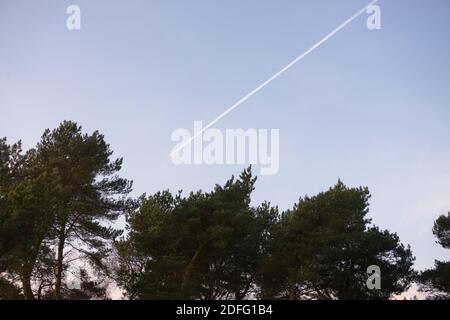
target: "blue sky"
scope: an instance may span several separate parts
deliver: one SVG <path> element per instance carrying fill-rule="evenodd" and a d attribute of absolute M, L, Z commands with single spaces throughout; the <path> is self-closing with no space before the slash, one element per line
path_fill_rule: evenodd
<path fill-rule="evenodd" d="M 170 139 L 171 132 L 178 128 L 192 129 L 194 120 L 209 121 L 288 63 L 369 2 L 365 0 L 276 0 L 218 1 L 196 0 L 109 1 L 103 0 L 42 1 L 0 0 L 0 136 L 7 136 L 11 142 L 22 138 L 26 148 L 37 142 L 44 128 L 54 128 L 65 119 L 77 121 L 87 131 L 100 130 L 117 155 L 125 158 L 122 175 L 135 181 L 134 195 L 166 189 L 188 191 L 200 188 L 208 190 L 242 170 L 245 166 L 174 166 L 169 155 L 174 144 Z M 352 186 L 367 185 L 372 193 L 370 216 L 377 225 L 398 233 L 404 243 L 409 243 L 417 257 L 417 268 L 430 267 L 435 259 L 450 259 L 450 254 L 434 243 L 431 228 L 436 217 L 450 210 L 450 58 L 450 3 L 446 0 L 380 0 L 382 15 L 382 30 L 370 31 L 366 28 L 366 15 L 362 16 L 278 79 L 215 125 L 218 129 L 235 128 L 280 128 L 280 170 L 278 175 L 259 177 L 254 195 L 254 205 L 266 199 L 286 210 L 302 195 L 324 191 L 339 179 Z M 82 31 L 66 30 L 66 7 L 71 4 L 80 5 L 82 12 Z"/>

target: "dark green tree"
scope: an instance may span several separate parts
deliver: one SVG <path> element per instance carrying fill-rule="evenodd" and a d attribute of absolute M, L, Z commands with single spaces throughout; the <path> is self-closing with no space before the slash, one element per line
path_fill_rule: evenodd
<path fill-rule="evenodd" d="M 0 140 L 0 300 L 20 298 L 20 290 L 11 281 L 8 274 L 6 272 L 11 262 L 11 254 L 15 246 L 15 234 L 18 230 L 12 225 L 12 218 L 8 209 L 8 203 L 7 199 L 8 193 L 8 188 L 11 178 L 10 176 L 11 172 L 10 166 L 11 162 L 11 148 L 7 143 L 5 138 Z"/>
<path fill-rule="evenodd" d="M 52 219 L 52 199 L 54 199 L 54 183 L 49 175 L 39 173 L 34 169 L 35 159 L 35 153 L 33 149 L 23 154 L 20 142 L 9 147 L 3 139 L 1 145 L 1 180 L 0 185 L 1 203 L 0 216 L 1 240 L 0 249 L 2 253 L 0 257 L 4 278 L 8 278 L 12 281 L 22 283 L 22 290 L 27 300 L 34 298 L 31 286 L 32 274 L 44 239 L 48 236 Z"/>
<path fill-rule="evenodd" d="M 69 266 L 76 261 L 88 264 L 90 268 L 107 271 L 104 262 L 111 249 L 111 241 L 122 233 L 108 225 L 131 207 L 133 202 L 126 197 L 131 189 L 131 182 L 117 176 L 117 172 L 121 169 L 122 159 L 111 160 L 112 152 L 101 134 L 95 132 L 91 135 L 83 134 L 80 127 L 74 123 L 65 121 L 54 131 L 46 130 L 36 148 L 23 153 L 19 144 L 8 146 L 5 139 L 0 140 L 0 270 L 2 284 L 21 282 L 21 291 L 27 299 L 67 298 L 72 295 L 63 295 L 65 273 Z"/>
<path fill-rule="evenodd" d="M 256 178 L 252 177 L 250 168 L 244 171 L 237 180 L 233 177 L 222 186 L 218 185 L 210 192 L 192 192 L 186 197 L 165 191 L 133 201 L 128 198 L 132 183 L 117 176 L 123 159 L 113 160 L 110 148 L 100 133 L 84 134 L 75 122 L 63 122 L 57 129 L 45 131 L 36 148 L 23 153 L 20 142 L 9 146 L 5 139 L 0 139 L 0 299 L 106 299 L 111 259 L 118 263 L 114 277 L 130 299 L 240 299 L 258 297 L 268 299 L 386 299 L 407 289 L 415 276 L 412 267 L 414 260 L 410 248 L 402 245 L 397 235 L 373 226 L 367 217 L 370 195 L 367 188 L 348 188 L 342 182 L 317 196 L 301 198 L 298 204 L 280 216 L 277 208 L 267 203 L 252 208 L 250 201 Z M 437 261 L 435 269 L 423 271 L 421 278 L 424 286 L 438 292 L 441 297 L 449 297 L 449 264 Z M 450 248 L 449 216 L 442 216 L 436 221 L 433 231 L 442 246 Z M 367 288 L 367 267 L 373 265 L 381 268 L 381 290 Z M 119 240 L 120 232 L 109 225 L 126 212 L 128 234 Z M 81 266 L 83 271 L 79 276 L 80 286 L 76 289 L 69 285 L 71 269 Z"/>
<path fill-rule="evenodd" d="M 15 231 L 14 228 L 11 224 L 11 216 L 8 209 L 8 187 L 11 182 L 11 158 L 12 148 L 7 143 L 6 138 L 0 139 L 0 273 L 5 269 L 7 264 L 6 261 L 8 254 L 14 246 L 14 235 Z"/>
<path fill-rule="evenodd" d="M 450 212 L 446 215 L 448 216 L 442 215 L 435 221 L 433 228 L 433 234 L 437 237 L 438 241 L 439 244 L 443 247 L 447 249 L 450 249 Z"/>
<path fill-rule="evenodd" d="M 0 279 L 0 300 L 22 300 L 23 296 L 20 289 L 12 282 L 2 277 Z"/>
<path fill-rule="evenodd" d="M 334 187 L 313 197 L 303 197 L 293 209 L 283 213 L 281 220 L 272 230 L 273 238 L 270 254 L 259 278 L 260 294 L 262 298 L 297 299 L 386 299 L 407 289 L 414 276 L 412 268 L 414 259 L 409 247 L 404 247 L 400 242 L 398 236 L 387 231 L 382 231 L 371 225 L 371 221 L 367 217 L 370 195 L 367 188 L 348 188 L 341 181 Z M 366 268 L 376 264 L 381 270 L 381 290 L 370 290 L 366 284 L 368 277 Z"/>
<path fill-rule="evenodd" d="M 431 299 L 441 299 L 450 300 L 450 262 L 445 262 L 436 260 L 434 268 L 426 270 L 420 274 L 420 281 L 422 285 L 421 290 L 429 293 Z M 445 248 L 450 250 L 450 212 L 446 215 L 448 216 L 442 215 L 434 222 L 433 233 L 437 238 L 437 242 Z"/>
<path fill-rule="evenodd" d="M 100 268 L 104 267 L 103 261 L 109 252 L 108 243 L 115 239 L 122 232 L 104 224 L 114 221 L 129 208 L 132 202 L 126 196 L 131 190 L 131 182 L 117 176 L 117 172 L 121 169 L 122 159 L 111 160 L 112 152 L 102 136 L 96 131 L 90 135 L 82 133 L 81 128 L 75 123 L 66 120 L 54 131 L 46 130 L 36 148 L 36 170 L 42 174 L 52 175 L 57 183 L 56 189 L 52 223 L 49 239 L 56 252 L 55 267 L 54 298 L 60 300 L 65 270 L 69 267 L 66 262 L 81 259 L 86 261 L 92 266 Z"/>
<path fill-rule="evenodd" d="M 142 197 L 140 208 L 127 217 L 129 236 L 116 244 L 120 267 L 118 272 L 119 282 L 131 299 L 173 299 L 177 298 L 200 299 L 244 299 L 254 288 L 254 270 L 258 268 L 261 249 L 264 239 L 264 232 L 271 220 L 269 211 L 262 209 L 254 209 L 250 207 L 250 197 L 255 181 L 249 169 L 242 173 L 239 179 L 231 179 L 222 186 L 217 185 L 211 193 L 195 192 L 184 198 L 179 194 L 175 196 L 166 191 L 149 197 Z"/>

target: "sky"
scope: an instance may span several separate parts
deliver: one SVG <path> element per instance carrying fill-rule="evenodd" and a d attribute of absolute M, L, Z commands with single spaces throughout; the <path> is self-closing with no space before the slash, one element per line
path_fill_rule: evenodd
<path fill-rule="evenodd" d="M 174 191 L 208 190 L 242 171 L 247 165 L 175 165 L 170 158 L 172 148 L 171 133 L 180 127 L 193 131 L 194 120 L 207 123 L 302 53 L 356 12 L 368 4 L 370 0 L 226 0 L 218 1 L 196 0 L 141 0 L 59 0 L 0 0 L 0 136 L 7 136 L 10 143 L 21 138 L 25 148 L 34 147 L 45 128 L 54 128 L 64 120 L 75 120 L 87 133 L 99 129 L 118 157 L 125 157 L 121 175 L 134 181 L 133 196 L 168 189 Z M 253 198 L 254 206 L 266 199 L 283 210 L 291 207 L 300 197 L 326 190 L 340 179 L 349 186 L 368 186 L 372 195 L 369 215 L 375 224 L 398 234 L 403 243 L 410 244 L 416 257 L 416 269 L 432 267 L 435 259 L 448 260 L 450 255 L 436 243 L 431 231 L 434 219 L 450 210 L 450 41 L 450 2 L 446 0 L 380 0 L 382 30 L 368 30 L 365 23 L 369 15 L 363 14 L 332 38 L 213 126 L 218 129 L 249 128 L 280 129 L 280 167 L 277 175 L 259 176 Z M 81 9 L 82 30 L 71 31 L 66 28 L 66 7 L 76 3 Z"/>

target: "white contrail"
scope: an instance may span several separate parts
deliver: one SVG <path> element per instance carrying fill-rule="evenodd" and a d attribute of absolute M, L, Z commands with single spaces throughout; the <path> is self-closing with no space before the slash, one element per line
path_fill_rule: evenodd
<path fill-rule="evenodd" d="M 271 77 L 265 81 L 252 91 L 232 105 L 221 114 L 217 117 L 188 140 L 177 148 L 171 153 L 172 155 L 182 149 L 189 144 L 195 139 L 229 113 L 243 103 L 285 72 L 320 46 L 336 34 L 346 26 L 362 14 L 366 12 L 367 8 L 373 5 L 380 0 L 374 0 L 367 5 L 352 16 L 323 38 L 315 44 L 309 49 L 291 62 Z"/>

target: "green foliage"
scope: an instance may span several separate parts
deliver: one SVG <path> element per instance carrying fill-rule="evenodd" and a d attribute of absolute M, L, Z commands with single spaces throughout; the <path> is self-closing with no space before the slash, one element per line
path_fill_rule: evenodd
<path fill-rule="evenodd" d="M 251 197 L 256 180 L 248 167 L 237 179 L 233 177 L 222 186 L 217 184 L 211 192 L 192 192 L 186 196 L 165 191 L 133 200 L 128 198 L 132 183 L 118 176 L 123 159 L 112 159 L 113 152 L 100 133 L 84 134 L 76 123 L 66 121 L 53 131 L 46 130 L 36 147 L 23 153 L 20 142 L 10 146 L 5 139 L 0 139 L 0 299 L 107 299 L 108 279 L 114 279 L 130 299 L 238 299 L 253 298 L 276 299 L 387 299 L 407 289 L 415 276 L 412 266 L 414 259 L 410 248 L 403 245 L 397 235 L 374 226 L 368 216 L 370 195 L 367 188 L 348 188 L 340 181 L 332 188 L 315 196 L 301 198 L 295 206 L 280 215 L 278 209 L 265 202 L 258 206 L 251 206 Z M 436 267 L 421 274 L 422 285 L 434 293 L 434 297 L 449 297 L 449 263 L 436 261 Z M 449 215 L 440 217 L 432 230 L 443 247 L 450 248 Z M 367 266 L 376 265 L 381 269 L 381 290 L 367 289 Z M 121 214 L 127 217 L 127 234 L 119 238 L 123 232 L 110 226 Z M 73 288 L 69 284 L 74 267 L 81 268 L 79 287 Z"/>
<path fill-rule="evenodd" d="M 435 299 L 441 299 L 450 300 L 450 262 L 442 262 L 435 260 L 435 268 L 427 270 L 421 273 L 421 280 L 423 285 L 422 290 L 430 293 L 430 298 Z"/>
<path fill-rule="evenodd" d="M 20 288 L 19 288 L 13 283 L 4 278 L 0 278 L 0 300 L 21 300 L 23 299 L 23 295 L 21 293 Z"/>
<path fill-rule="evenodd" d="M 450 300 L 450 262 L 444 262 L 436 260 L 434 268 L 426 270 L 420 274 L 420 281 L 422 285 L 421 290 L 429 293 L 431 299 L 441 299 Z M 438 241 L 437 242 L 447 249 L 450 249 L 450 212 L 446 215 L 448 216 L 442 215 L 435 221 L 433 229 L 433 234 L 437 237 Z"/>
<path fill-rule="evenodd" d="M 262 234 L 270 220 L 265 211 L 255 210 L 250 207 L 250 196 L 255 181 L 249 169 L 242 173 L 239 179 L 231 179 L 222 186 L 217 185 L 211 193 L 198 192 L 190 194 L 186 199 L 179 194 L 174 196 L 167 191 L 142 199 L 140 209 L 128 216 L 129 236 L 117 244 L 120 261 L 121 282 L 131 298 L 151 299 L 176 298 L 203 299 L 241 299 L 249 293 L 253 284 L 253 270 L 257 268 L 260 262 L 259 257 L 263 240 Z"/>
<path fill-rule="evenodd" d="M 260 277 L 261 298 L 300 299 L 387 299 L 393 294 L 406 290 L 413 278 L 412 264 L 414 259 L 410 249 L 403 246 L 396 235 L 370 225 L 370 220 L 366 217 L 368 210 L 369 191 L 365 188 L 349 188 L 339 181 L 334 187 L 313 197 L 302 198 L 294 208 L 284 213 L 279 224 L 273 229 L 274 239 L 271 245 L 271 252 Z M 381 290 L 368 290 L 366 283 L 367 277 L 366 269 L 372 265 L 378 265 L 382 271 L 381 280 Z"/>
<path fill-rule="evenodd" d="M 442 245 L 442 247 L 447 248 L 445 249 L 450 249 L 450 212 L 446 215 L 448 216 L 442 215 L 435 221 L 433 229 L 433 234 L 437 237 L 438 241 L 438 243 Z"/>
<path fill-rule="evenodd" d="M 113 222 L 131 206 L 133 202 L 125 197 L 131 190 L 131 183 L 117 176 L 117 172 L 121 169 L 122 159 L 111 160 L 112 152 L 101 134 L 95 132 L 91 135 L 83 134 L 80 127 L 74 123 L 66 121 L 53 131 L 46 130 L 36 148 L 22 154 L 20 144 L 8 146 L 5 140 L 0 140 L 0 227 L 2 231 L 0 250 L 1 265 L 8 276 L 20 280 L 25 297 L 29 299 L 49 297 L 50 291 L 56 299 L 62 298 L 63 281 L 68 265 L 67 261 L 73 262 L 83 260 L 92 267 L 105 269 L 103 262 L 110 250 L 109 243 L 122 233 L 104 224 Z"/>
<path fill-rule="evenodd" d="M 33 298 L 30 286 L 31 277 L 42 242 L 49 232 L 52 217 L 50 200 L 53 196 L 54 177 L 39 173 L 34 169 L 35 153 L 33 149 L 23 154 L 20 142 L 11 146 L 6 145 L 6 140 L 1 141 L 1 161 L 0 196 L 1 200 L 0 219 L 0 227 L 2 231 L 0 250 L 0 263 L 2 271 L 6 272 L 7 277 L 11 278 L 15 281 L 19 280 L 23 282 L 23 292 L 27 298 Z"/>
<path fill-rule="evenodd" d="M 14 186 L 20 175 L 20 169 L 23 164 L 23 156 L 21 152 L 20 142 L 11 146 L 7 144 L 6 138 L 0 139 L 0 271 L 6 270 L 6 260 L 16 245 L 16 238 L 19 233 L 20 228 L 16 223 L 16 218 L 13 211 L 13 207 L 10 198 L 10 193 Z"/>
<path fill-rule="evenodd" d="M 340 182 L 328 191 L 311 198 L 305 197 L 291 210 L 284 212 L 280 220 L 277 209 L 266 203 L 257 208 L 250 207 L 250 196 L 254 183 L 250 171 L 246 170 L 237 181 L 231 179 L 222 187 L 218 186 L 210 193 L 192 193 L 186 198 L 165 192 L 142 198 L 140 208 L 128 217 L 129 236 L 116 244 L 120 263 L 119 282 L 127 292 L 130 298 L 147 299 L 181 298 L 198 299 L 239 299 L 257 296 L 267 299 L 386 299 L 407 289 L 414 276 L 412 268 L 414 259 L 410 249 L 403 246 L 397 235 L 370 225 L 370 221 L 367 217 L 370 194 L 366 188 L 349 189 Z M 382 269 L 381 290 L 371 290 L 366 287 L 367 269 L 371 265 L 377 265 Z"/>

